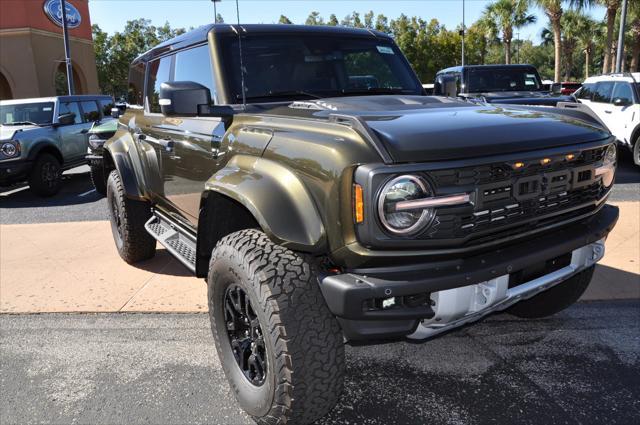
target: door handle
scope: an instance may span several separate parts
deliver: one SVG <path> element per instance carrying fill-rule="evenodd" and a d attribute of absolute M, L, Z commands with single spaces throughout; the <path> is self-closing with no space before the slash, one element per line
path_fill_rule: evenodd
<path fill-rule="evenodd" d="M 83 129 L 79 132 L 82 134 L 87 134 L 89 131 L 89 129 Z"/>
<path fill-rule="evenodd" d="M 605 110 L 604 112 L 608 114 L 611 114 L 613 112 L 610 110 Z"/>

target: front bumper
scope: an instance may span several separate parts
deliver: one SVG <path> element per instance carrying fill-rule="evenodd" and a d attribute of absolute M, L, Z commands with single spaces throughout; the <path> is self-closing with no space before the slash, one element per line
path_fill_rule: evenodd
<path fill-rule="evenodd" d="M 13 161 L 0 162 L 0 185 L 4 186 L 19 182 L 26 180 L 31 169 L 32 163 L 31 161 L 21 160 L 11 160 Z"/>
<path fill-rule="evenodd" d="M 603 241 L 615 225 L 618 218 L 618 208 L 606 204 L 599 212 L 589 218 L 544 235 L 468 258 L 456 258 L 412 267 L 403 272 L 391 274 L 385 271 L 377 275 L 374 271 L 366 276 L 348 273 L 328 276 L 322 279 L 320 286 L 329 309 L 338 317 L 346 337 L 351 340 L 405 336 L 424 338 L 448 328 L 474 320 L 498 309 L 503 309 L 520 300 L 527 298 L 564 280 L 594 264 L 604 253 Z M 461 297 L 493 287 L 493 302 L 476 309 L 470 307 L 462 316 L 450 314 L 446 320 L 440 319 L 436 328 L 422 329 L 419 324 L 437 317 L 438 312 L 432 307 L 439 297 L 454 296 L 459 302 Z M 509 277 L 528 268 L 570 254 L 571 262 L 567 266 L 529 282 L 525 282 L 507 291 Z M 446 291 L 464 289 L 454 294 Z M 462 301 L 468 308 L 470 300 Z"/>

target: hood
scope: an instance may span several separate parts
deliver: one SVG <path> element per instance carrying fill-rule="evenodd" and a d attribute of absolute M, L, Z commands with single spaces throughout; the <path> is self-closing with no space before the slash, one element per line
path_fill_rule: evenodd
<path fill-rule="evenodd" d="M 414 162 L 436 160 L 450 160 L 551 148 L 601 140 L 611 135 L 595 123 L 562 114 L 561 109 L 529 109 L 525 107 L 510 107 L 502 105 L 481 105 L 444 98 L 416 96 L 370 96 L 327 99 L 304 103 L 328 110 L 313 115 L 332 114 L 352 115 L 359 118 L 376 134 L 395 162 Z"/>
<path fill-rule="evenodd" d="M 483 98 L 485 102 L 492 103 L 516 104 L 527 105 L 534 105 L 555 106 L 559 102 L 576 102 L 571 96 L 553 94 L 548 92 L 522 91 L 514 91 L 512 92 L 490 92 L 474 93 L 468 94 L 468 98 Z"/>
<path fill-rule="evenodd" d="M 0 125 L 0 140 L 7 140 L 12 139 L 17 132 L 22 131 L 41 128 L 40 127 L 32 125 L 7 126 Z"/>

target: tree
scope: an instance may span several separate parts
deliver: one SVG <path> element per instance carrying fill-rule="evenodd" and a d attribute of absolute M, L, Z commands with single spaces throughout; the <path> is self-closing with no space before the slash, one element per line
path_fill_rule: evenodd
<path fill-rule="evenodd" d="M 630 72 L 638 72 L 640 69 L 640 2 L 635 2 L 628 5 L 629 9 L 629 30 L 631 38 L 631 53 Z"/>
<path fill-rule="evenodd" d="M 374 28 L 375 30 L 389 34 L 390 32 L 389 22 L 388 18 L 384 15 L 383 14 L 379 14 L 376 18 L 376 20 Z"/>
<path fill-rule="evenodd" d="M 369 12 L 364 15 L 364 24 L 365 28 L 372 29 L 374 29 L 374 17 L 375 17 L 374 13 L 371 9 Z"/>
<path fill-rule="evenodd" d="M 335 14 L 331 14 L 327 23 L 327 25 L 332 26 L 338 26 L 339 24 L 339 22 L 336 15 Z"/>
<path fill-rule="evenodd" d="M 589 77 L 591 64 L 595 47 L 596 39 L 600 34 L 600 29 L 598 23 L 583 13 L 579 13 L 579 14 L 575 21 L 575 28 L 570 28 L 568 32 L 570 33 L 574 30 L 574 35 L 582 51 L 585 55 L 584 62 L 584 73 L 585 79 Z"/>
<path fill-rule="evenodd" d="M 529 5 L 528 0 L 499 0 L 488 5 L 485 9 L 483 19 L 493 21 L 498 29 L 502 32 L 502 39 L 504 44 L 505 56 L 505 64 L 511 64 L 511 47 L 514 30 L 531 23 L 535 22 L 536 17 L 529 13 Z"/>
<path fill-rule="evenodd" d="M 218 13 L 216 16 L 215 23 L 222 24 L 220 23 L 224 23 L 224 20 L 221 14 Z"/>
<path fill-rule="evenodd" d="M 561 74 L 562 46 L 562 41 L 561 32 L 562 34 L 561 20 L 563 12 L 562 6 L 563 2 L 562 0 L 534 0 L 535 3 L 541 8 L 547 16 L 550 22 L 553 35 L 554 47 L 554 82 L 560 82 Z"/>
<path fill-rule="evenodd" d="M 362 28 L 364 28 L 364 24 L 363 24 L 359 13 L 354 11 L 351 15 L 348 15 L 342 20 L 341 25 L 349 27 Z"/>
<path fill-rule="evenodd" d="M 324 25 L 324 20 L 320 15 L 320 13 L 316 11 L 312 11 L 309 15 L 305 22 L 305 25 Z"/>
<path fill-rule="evenodd" d="M 278 24 L 293 24 L 293 23 L 289 18 L 284 15 L 280 15 L 280 17 L 278 21 Z"/>
<path fill-rule="evenodd" d="M 466 56 L 466 61 L 470 64 L 478 64 L 485 65 L 488 51 L 490 46 L 498 41 L 497 35 L 498 31 L 494 21 L 485 16 L 481 16 L 477 21 L 467 28 L 465 42 L 467 46 L 465 54 Z"/>

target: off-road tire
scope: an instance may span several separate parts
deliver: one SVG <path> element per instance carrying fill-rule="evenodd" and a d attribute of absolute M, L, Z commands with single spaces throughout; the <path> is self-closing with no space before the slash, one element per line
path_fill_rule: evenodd
<path fill-rule="evenodd" d="M 343 337 L 337 321 L 328 309 L 320 291 L 314 262 L 308 257 L 275 244 L 262 232 L 251 229 L 236 232 L 224 237 L 213 250 L 208 273 L 208 298 L 210 319 L 216 347 L 224 372 L 241 407 L 260 424 L 309 424 L 328 413 L 338 401 L 343 388 L 345 365 Z M 253 385 L 241 370 L 233 355 L 225 317 L 224 301 L 226 290 L 232 285 L 240 286 L 246 294 L 259 321 L 266 349 L 267 371 L 264 383 L 260 386 Z"/>
<path fill-rule="evenodd" d="M 90 172 L 91 180 L 97 193 L 104 195 L 106 194 L 106 183 L 105 172 L 102 160 L 90 160 L 89 167 L 90 165 Z"/>
<path fill-rule="evenodd" d="M 152 258 L 155 254 L 156 248 L 156 240 L 145 230 L 144 225 L 151 217 L 151 209 L 149 203 L 142 201 L 138 201 L 127 198 L 118 171 L 114 169 L 109 175 L 106 187 L 109 215 L 113 237 L 119 254 L 127 263 L 131 264 Z"/>
<path fill-rule="evenodd" d="M 61 165 L 58 159 L 54 156 L 48 153 L 41 153 L 37 158 L 29 175 L 28 182 L 31 190 L 39 196 L 47 197 L 52 196 L 59 192 L 62 184 L 62 174 Z"/>
<path fill-rule="evenodd" d="M 636 166 L 640 166 L 640 136 L 638 136 L 635 141 L 632 149 L 632 153 L 633 161 Z"/>
<path fill-rule="evenodd" d="M 516 316 L 523 318 L 541 318 L 553 315 L 565 309 L 575 303 L 583 294 L 591 281 L 596 266 L 592 266 L 587 269 L 573 276 L 567 280 L 529 299 L 517 303 L 506 311 Z"/>

